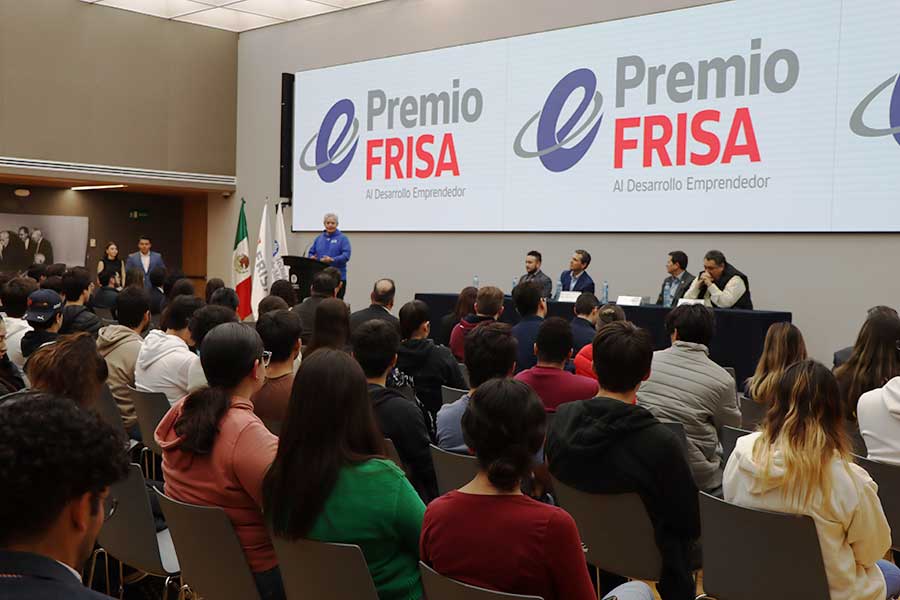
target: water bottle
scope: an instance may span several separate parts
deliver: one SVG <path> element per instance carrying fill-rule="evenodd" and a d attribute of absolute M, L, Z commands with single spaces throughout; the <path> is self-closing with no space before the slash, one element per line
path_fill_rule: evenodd
<path fill-rule="evenodd" d="M 603 283 L 603 287 L 602 304 L 605 304 L 609 302 L 609 288 L 608 281 L 604 279 Z"/>
<path fill-rule="evenodd" d="M 473 276 L 473 287 L 478 288 L 479 288 L 479 279 L 477 275 L 477 274 Z"/>
<path fill-rule="evenodd" d="M 559 298 L 561 293 L 562 287 L 561 280 L 558 280 L 556 285 L 556 289 L 553 295 L 553 300 L 557 302 Z"/>

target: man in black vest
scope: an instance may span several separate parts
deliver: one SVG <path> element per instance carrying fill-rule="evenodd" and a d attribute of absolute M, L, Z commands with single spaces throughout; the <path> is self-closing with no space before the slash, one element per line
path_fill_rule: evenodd
<path fill-rule="evenodd" d="M 685 293 L 684 298 L 689 299 L 703 299 L 705 304 L 719 308 L 734 308 L 752 310 L 753 308 L 748 277 L 729 263 L 722 252 L 717 250 L 711 250 L 704 256 L 704 270 L 693 282 L 689 290 Z"/>

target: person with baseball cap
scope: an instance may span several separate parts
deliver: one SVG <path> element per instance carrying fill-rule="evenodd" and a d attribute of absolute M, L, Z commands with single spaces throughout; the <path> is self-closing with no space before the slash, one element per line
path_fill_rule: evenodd
<path fill-rule="evenodd" d="M 28 295 L 27 308 L 24 318 L 33 329 L 23 336 L 21 346 L 23 356 L 26 360 L 35 351 L 42 346 L 56 341 L 62 322 L 62 312 L 63 304 L 61 296 L 55 291 L 50 289 L 39 289 Z"/>

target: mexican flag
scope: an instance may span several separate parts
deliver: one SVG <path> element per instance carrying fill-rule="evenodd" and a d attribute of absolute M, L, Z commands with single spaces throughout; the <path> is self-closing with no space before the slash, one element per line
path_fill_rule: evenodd
<path fill-rule="evenodd" d="M 242 320 L 251 314 L 251 278 L 248 233 L 244 208 L 246 200 L 242 199 L 233 252 L 232 269 L 232 284 L 239 298 L 239 306 L 237 312 L 238 317 Z"/>

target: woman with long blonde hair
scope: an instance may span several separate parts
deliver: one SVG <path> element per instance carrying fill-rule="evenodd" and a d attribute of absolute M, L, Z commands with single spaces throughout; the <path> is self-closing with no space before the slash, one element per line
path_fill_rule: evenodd
<path fill-rule="evenodd" d="M 807 359 L 807 352 L 803 336 L 799 329 L 789 322 L 773 323 L 767 331 L 763 351 L 754 374 L 747 382 L 747 395 L 756 402 L 762 404 L 768 404 L 768 398 L 778 379 L 787 367 L 794 363 Z"/>
<path fill-rule="evenodd" d="M 862 327 L 848 361 L 837 368 L 834 373 L 840 389 L 841 400 L 845 408 L 845 417 L 855 423 L 857 404 L 862 393 L 882 387 L 887 381 L 900 374 L 900 319 L 897 315 L 884 312 L 870 314 Z"/>
<path fill-rule="evenodd" d="M 844 416 L 836 380 L 828 369 L 816 361 L 804 360 L 788 367 L 774 385 L 770 399 L 771 405 L 759 432 L 739 438 L 724 472 L 723 490 L 726 501 L 742 506 L 778 512 L 808 515 L 815 521 L 832 600 L 880 600 L 900 594 L 900 568 L 881 559 L 891 545 L 891 533 L 877 494 L 877 486 L 863 468 L 852 463 L 849 443 L 844 428 Z"/>

